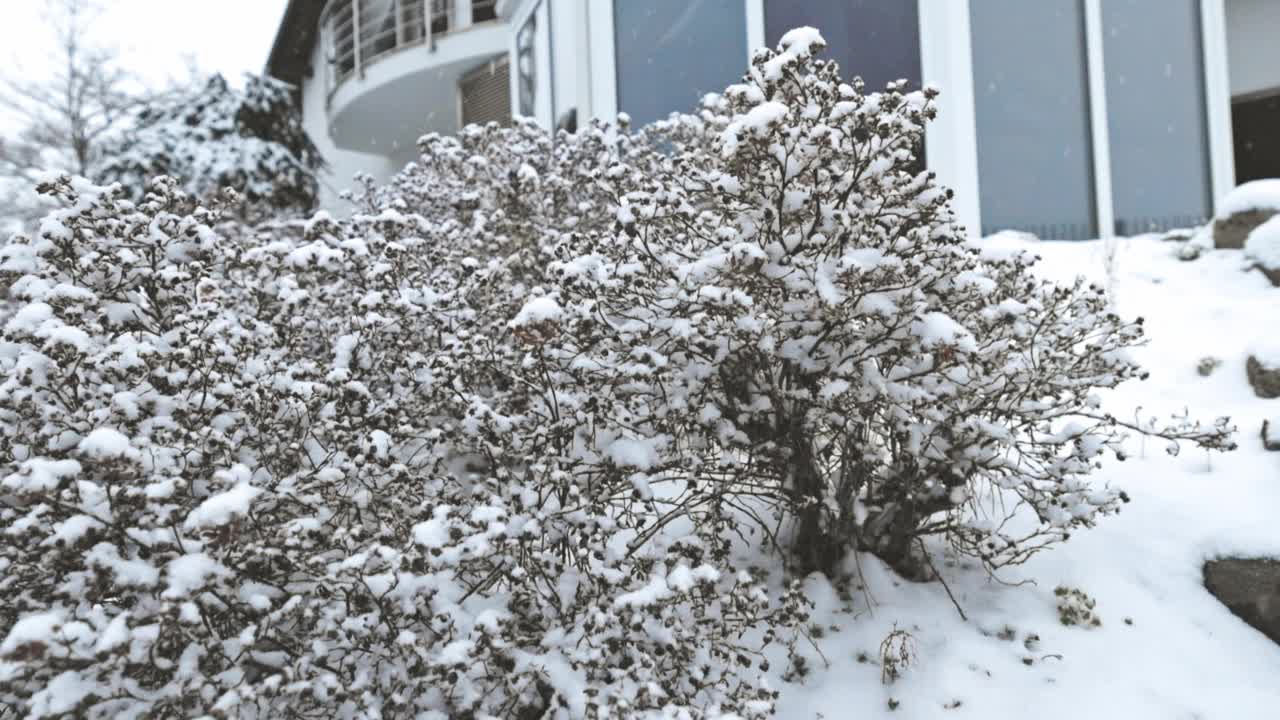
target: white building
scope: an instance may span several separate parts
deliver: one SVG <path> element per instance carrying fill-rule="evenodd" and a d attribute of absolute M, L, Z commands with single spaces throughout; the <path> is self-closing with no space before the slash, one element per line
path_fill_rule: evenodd
<path fill-rule="evenodd" d="M 414 140 L 425 131 L 452 131 L 465 121 L 503 118 L 513 110 L 551 126 L 573 127 L 589 118 L 610 119 L 625 111 L 639 124 L 694 106 L 699 97 L 740 79 L 753 47 L 775 44 L 783 32 L 800 24 L 819 27 L 829 44 L 828 54 L 874 88 L 898 77 L 942 88 L 941 117 L 926 134 L 926 163 L 957 192 L 957 211 L 970 230 L 1027 229 L 1044 237 L 1081 238 L 1192 224 L 1212 215 L 1215 202 L 1239 181 L 1280 174 L 1280 0 L 472 0 L 291 0 L 268 66 L 269 73 L 300 86 L 306 127 L 334 167 L 329 186 L 345 186 L 358 170 L 383 180 L 414 156 Z"/>

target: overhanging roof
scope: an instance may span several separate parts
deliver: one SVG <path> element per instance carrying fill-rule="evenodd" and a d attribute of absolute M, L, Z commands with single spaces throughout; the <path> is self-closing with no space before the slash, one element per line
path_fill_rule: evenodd
<path fill-rule="evenodd" d="M 288 0 L 287 5 L 272 47 L 265 70 L 267 75 L 299 87 L 304 77 L 310 75 L 310 57 L 315 44 L 319 26 L 319 21 L 325 5 L 325 0 Z"/>

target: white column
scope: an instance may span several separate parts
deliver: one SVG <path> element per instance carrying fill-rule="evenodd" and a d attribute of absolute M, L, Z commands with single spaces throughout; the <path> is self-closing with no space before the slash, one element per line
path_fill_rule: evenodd
<path fill-rule="evenodd" d="M 610 122 L 614 121 L 618 113 L 617 98 L 613 0 L 590 0 L 587 4 L 590 45 L 588 54 L 591 107 L 587 109 L 581 121 L 585 122 L 589 118 L 597 118 Z"/>
<path fill-rule="evenodd" d="M 981 236 L 981 224 L 974 85 L 971 41 L 969 0 L 920 0 L 919 9 L 921 57 L 923 82 L 941 89 L 938 119 L 926 127 L 927 167 L 935 172 L 939 181 L 956 192 L 953 207 L 957 220 L 973 239 Z"/>
<path fill-rule="evenodd" d="M 557 81 L 555 64 L 552 55 L 553 50 L 551 43 L 554 30 L 551 25 L 552 13 L 550 7 L 552 0 L 540 0 L 535 11 L 537 27 L 534 44 L 536 72 L 535 116 L 545 128 L 554 129 L 556 119 L 553 98 L 556 92 L 554 85 Z"/>
<path fill-rule="evenodd" d="M 454 16 L 451 20 L 451 30 L 461 29 L 469 27 L 472 23 L 472 0 L 454 0 Z"/>
<path fill-rule="evenodd" d="M 744 0 L 747 38 L 747 60 L 750 61 L 753 51 L 766 45 L 764 0 Z"/>
<path fill-rule="evenodd" d="M 1231 90 L 1225 1 L 1221 0 L 1201 0 L 1202 45 L 1204 58 L 1206 114 L 1210 156 L 1210 171 L 1215 212 L 1222 199 L 1235 187 L 1234 144 L 1231 110 Z"/>
<path fill-rule="evenodd" d="M 1100 238 L 1106 238 L 1115 236 L 1115 222 L 1107 107 L 1103 25 L 1100 0 L 1085 0 L 1085 22 L 1091 133 L 1093 156 L 1095 205 Z"/>
<path fill-rule="evenodd" d="M 511 11 L 511 14 L 502 16 L 504 20 L 510 23 L 510 31 L 508 35 L 508 51 L 510 60 L 509 73 L 509 101 L 513 116 L 520 113 L 519 86 L 519 50 L 518 41 L 519 33 L 525 18 Z M 503 8 L 505 12 L 512 3 L 506 3 Z"/>

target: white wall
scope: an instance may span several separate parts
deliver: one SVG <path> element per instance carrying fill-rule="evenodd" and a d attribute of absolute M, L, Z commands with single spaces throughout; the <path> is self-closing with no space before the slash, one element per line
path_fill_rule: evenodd
<path fill-rule="evenodd" d="M 311 65 L 314 69 L 311 77 L 304 78 L 302 86 L 302 108 L 304 129 L 330 167 L 320 175 L 320 208 L 335 214 L 346 214 L 352 206 L 338 197 L 339 191 L 353 187 L 352 177 L 359 172 L 368 173 L 382 181 L 391 176 L 391 164 L 385 156 L 339 150 L 334 144 L 329 134 L 326 80 L 327 64 L 323 54 L 322 43 L 318 42 L 312 52 Z"/>
<path fill-rule="evenodd" d="M 1280 0 L 1227 0 L 1226 6 L 1227 36 L 1231 93 L 1234 96 L 1280 88 Z"/>

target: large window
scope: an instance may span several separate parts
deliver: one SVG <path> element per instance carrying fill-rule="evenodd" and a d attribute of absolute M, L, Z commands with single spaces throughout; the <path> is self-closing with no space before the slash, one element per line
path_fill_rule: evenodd
<path fill-rule="evenodd" d="M 1211 190 L 1199 0 L 1108 0 L 1101 4 L 1114 210 L 1118 234 L 1128 235 L 1202 223 L 1211 213 Z"/>
<path fill-rule="evenodd" d="M 921 87 L 921 63 L 918 0 L 764 0 L 767 45 L 775 47 L 783 34 L 795 27 L 810 26 L 818 29 L 829 44 L 824 56 L 838 62 L 845 78 L 862 77 L 870 91 L 882 90 L 888 82 L 907 79 L 912 90 Z"/>
<path fill-rule="evenodd" d="M 971 0 L 971 22 L 980 201 L 984 234 L 1001 229 L 1023 229 L 1047 238 L 1083 239 L 1097 236 L 1083 7 L 1081 0 Z"/>
<path fill-rule="evenodd" d="M 699 99 L 708 92 L 720 92 L 728 85 L 741 80 L 747 65 L 745 3 L 741 0 L 614 0 L 614 12 L 617 94 L 618 110 L 629 114 L 634 125 L 639 126 L 665 117 L 675 111 L 689 111 L 695 108 Z"/>

